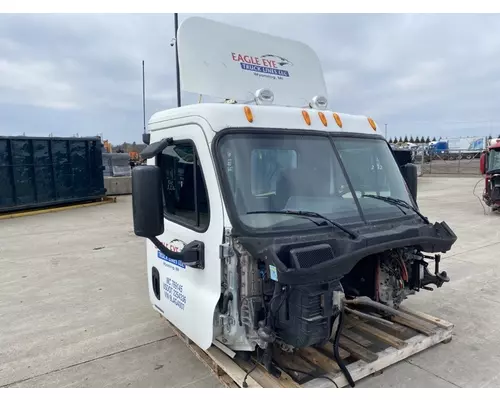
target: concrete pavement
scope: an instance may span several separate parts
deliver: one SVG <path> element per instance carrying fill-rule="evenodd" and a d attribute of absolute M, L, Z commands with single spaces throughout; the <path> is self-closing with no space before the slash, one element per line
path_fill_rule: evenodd
<path fill-rule="evenodd" d="M 0 268 L 2 276 L 0 283 L 0 386 L 77 386 L 164 387 L 208 385 L 215 381 L 207 370 L 175 336 L 148 303 L 144 241 L 134 235 L 131 223 L 131 203 L 129 197 L 121 197 L 113 204 L 0 221 Z"/>

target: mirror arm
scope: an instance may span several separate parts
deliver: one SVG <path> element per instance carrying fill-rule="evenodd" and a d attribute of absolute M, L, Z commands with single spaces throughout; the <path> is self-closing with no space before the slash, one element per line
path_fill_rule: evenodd
<path fill-rule="evenodd" d="M 192 242 L 185 247 L 181 252 L 176 252 L 169 249 L 165 246 L 155 237 L 150 237 L 149 240 L 166 256 L 175 260 L 181 261 L 187 266 L 198 269 L 204 269 L 204 246 L 203 242 L 196 241 Z M 196 256 L 193 260 L 193 252 Z"/>
<path fill-rule="evenodd" d="M 167 147 L 174 144 L 173 138 L 165 138 L 161 140 L 161 141 L 150 144 L 145 148 L 144 148 L 140 154 L 140 157 L 144 160 L 150 159 L 155 157 L 159 154 Z M 151 139 L 144 138 L 144 139 L 149 140 Z"/>
<path fill-rule="evenodd" d="M 149 237 L 148 239 L 166 256 L 175 260 L 183 261 L 182 258 L 183 255 L 182 252 L 175 252 L 169 249 L 165 246 L 155 237 Z"/>

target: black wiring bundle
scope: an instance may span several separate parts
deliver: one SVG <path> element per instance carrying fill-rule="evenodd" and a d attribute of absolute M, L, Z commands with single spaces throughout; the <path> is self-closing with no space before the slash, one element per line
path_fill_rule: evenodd
<path fill-rule="evenodd" d="M 483 203 L 480 198 L 475 192 L 476 188 L 479 183 L 483 181 L 483 179 L 480 179 L 475 185 L 473 191 L 473 195 L 478 198 L 479 201 L 483 209 L 484 216 L 485 215 L 487 215 L 485 208 L 483 204 Z"/>
<path fill-rule="evenodd" d="M 336 361 L 351 387 L 354 388 L 355 384 L 344 362 L 340 356 L 339 351 L 339 340 L 341 332 L 343 327 L 344 317 L 344 310 L 342 309 L 339 313 L 339 320 L 338 325 L 333 344 L 333 349 L 335 361 Z"/>

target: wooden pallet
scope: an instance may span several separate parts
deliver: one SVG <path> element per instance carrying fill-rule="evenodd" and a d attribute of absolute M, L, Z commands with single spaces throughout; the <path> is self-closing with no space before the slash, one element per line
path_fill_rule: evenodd
<path fill-rule="evenodd" d="M 388 318 L 394 325 L 388 326 L 375 321 L 364 320 L 350 314 L 346 317 L 339 343 L 339 351 L 340 355 L 355 382 L 377 373 L 392 365 L 441 342 L 446 343 L 452 340 L 453 324 L 443 320 L 400 306 L 403 315 Z M 221 350 L 224 346 L 219 343 L 212 345 L 208 350 L 204 351 L 191 341 L 174 326 L 169 323 L 174 331 L 203 363 L 208 366 L 223 385 L 230 388 L 242 387 L 247 372 L 251 370 L 246 379 L 247 388 L 312 388 L 345 387 L 349 383 L 334 360 L 332 342 L 321 348 L 306 348 L 292 354 L 275 349 L 273 357 L 282 375 L 278 378 L 268 373 L 262 365 L 230 356 L 231 352 Z"/>

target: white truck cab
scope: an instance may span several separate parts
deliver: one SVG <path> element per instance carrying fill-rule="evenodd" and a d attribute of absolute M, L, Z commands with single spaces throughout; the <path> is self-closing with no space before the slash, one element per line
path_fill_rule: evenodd
<path fill-rule="evenodd" d="M 450 248 L 457 238 L 445 223 L 432 224 L 419 212 L 416 202 L 416 167 L 411 164 L 400 166 L 372 118 L 335 112 L 328 107 L 327 92 L 318 58 L 310 48 L 301 43 L 229 26 L 201 18 L 189 18 L 180 26 L 178 35 L 181 87 L 185 90 L 220 98 L 220 102 L 195 104 L 158 112 L 150 118 L 145 141 L 148 145 L 141 155 L 148 163 L 133 169 L 133 207 L 135 234 L 147 238 L 147 266 L 150 301 L 155 309 L 204 350 L 215 343 L 230 352 L 263 352 L 265 367 L 272 367 L 272 346 L 279 346 L 287 351 L 327 342 L 333 334 L 333 323 L 342 312 L 342 297 L 365 296 L 395 307 L 408 295 L 429 284 L 439 286 L 449 280 L 444 272 L 429 273 L 422 252 L 443 252 Z"/>

